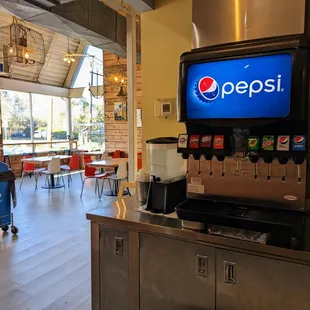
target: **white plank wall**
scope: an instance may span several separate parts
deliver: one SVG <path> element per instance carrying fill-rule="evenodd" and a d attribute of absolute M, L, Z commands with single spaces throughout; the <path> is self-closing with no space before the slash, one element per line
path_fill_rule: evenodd
<path fill-rule="evenodd" d="M 104 104 L 105 110 L 105 128 L 106 150 L 111 152 L 117 149 L 128 153 L 128 121 L 114 121 L 114 102 L 119 102 L 127 99 L 125 98 L 117 97 L 117 94 L 119 87 L 118 85 L 112 82 L 105 78 L 104 87 L 104 92 L 105 100 Z M 112 72 L 118 71 L 117 56 L 108 52 L 104 52 L 104 66 L 105 76 Z M 137 76 L 137 91 L 136 95 L 137 101 L 137 108 L 141 110 L 142 104 L 141 75 L 141 65 L 138 63 L 136 72 Z M 142 152 L 142 128 L 138 128 L 138 152 Z M 122 58 L 121 57 L 120 62 L 123 66 L 122 68 L 125 73 L 126 71 L 126 59 Z M 125 89 L 127 93 L 127 85 L 125 85 Z"/>

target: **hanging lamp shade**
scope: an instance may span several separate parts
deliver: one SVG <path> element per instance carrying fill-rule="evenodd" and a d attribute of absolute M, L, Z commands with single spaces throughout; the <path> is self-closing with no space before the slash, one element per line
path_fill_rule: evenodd
<path fill-rule="evenodd" d="M 11 25 L 0 27 L 0 61 L 1 61 L 10 67 L 13 66 L 21 66 L 25 67 L 30 66 L 36 66 L 40 67 L 44 66 L 46 53 L 44 41 L 42 34 L 30 28 L 25 26 L 25 24 L 20 22 L 14 17 Z"/>
<path fill-rule="evenodd" d="M 127 96 L 127 94 L 125 90 L 124 91 L 124 87 L 125 86 L 121 85 L 117 94 L 118 97 L 123 97 Z"/>

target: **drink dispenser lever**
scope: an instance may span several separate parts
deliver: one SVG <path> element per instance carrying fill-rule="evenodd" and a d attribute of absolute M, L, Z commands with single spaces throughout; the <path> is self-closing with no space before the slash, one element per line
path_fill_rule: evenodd
<path fill-rule="evenodd" d="M 282 166 L 283 164 L 283 169 L 282 182 L 285 183 L 286 177 L 286 165 L 288 161 L 288 158 L 286 157 L 280 157 L 279 156 L 278 161 Z"/>
<path fill-rule="evenodd" d="M 221 175 L 222 179 L 225 175 L 225 156 L 223 155 L 217 155 L 216 157 L 219 162 L 221 162 L 222 166 L 222 168 L 221 171 L 222 169 Z"/>
<path fill-rule="evenodd" d="M 198 166 L 198 170 L 197 173 L 198 171 L 198 176 L 200 176 L 201 172 L 200 161 L 201 155 L 199 154 L 194 154 L 193 156 L 194 160 L 198 160 L 199 161 Z"/>
<path fill-rule="evenodd" d="M 212 177 L 213 175 L 213 163 L 212 158 L 214 157 L 210 154 L 208 154 L 204 156 L 207 161 L 210 161 L 210 171 L 209 176 Z"/>
<path fill-rule="evenodd" d="M 273 157 L 271 157 L 267 156 L 269 157 L 264 157 L 263 159 L 264 161 L 267 165 L 267 181 L 270 181 L 271 179 L 271 164 L 273 161 Z"/>
<path fill-rule="evenodd" d="M 297 171 L 298 183 L 301 184 L 302 180 L 301 176 L 300 165 L 302 165 L 304 161 L 304 157 L 302 156 L 298 156 L 296 155 L 294 156 L 293 157 L 294 162 L 297 166 Z"/>
<path fill-rule="evenodd" d="M 256 181 L 258 176 L 257 173 L 257 164 L 259 160 L 259 157 L 255 155 L 251 155 L 249 156 L 251 163 L 255 164 L 254 165 L 254 180 Z"/>

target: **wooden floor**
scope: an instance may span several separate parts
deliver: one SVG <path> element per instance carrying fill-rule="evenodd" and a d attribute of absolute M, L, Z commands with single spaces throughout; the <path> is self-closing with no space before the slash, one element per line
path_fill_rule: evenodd
<path fill-rule="evenodd" d="M 35 310 L 39 309 L 50 310 L 69 310 L 73 309 L 80 310 L 91 310 L 90 283 L 90 236 L 89 223 L 85 217 L 85 212 L 96 207 L 103 207 L 111 202 L 113 198 L 103 196 L 101 202 L 95 195 L 92 180 L 86 181 L 84 196 L 80 200 L 81 181 L 79 175 L 73 175 L 73 185 L 68 189 L 55 189 L 49 194 L 47 190 L 40 188 L 35 192 L 34 187 L 34 180 L 27 177 L 24 181 L 23 188 L 19 190 L 19 181 L 17 181 L 17 191 L 18 205 L 14 212 L 15 225 L 20 229 L 18 235 L 14 236 L 10 233 L 0 233 L 0 310 Z M 43 175 L 40 180 L 43 184 Z"/>

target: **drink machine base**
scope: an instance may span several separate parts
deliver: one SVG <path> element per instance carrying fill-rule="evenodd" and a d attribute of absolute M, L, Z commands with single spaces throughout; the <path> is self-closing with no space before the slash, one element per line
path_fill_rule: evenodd
<path fill-rule="evenodd" d="M 186 179 L 184 178 L 175 182 L 167 183 L 159 183 L 151 182 L 147 202 L 147 206 L 146 210 L 156 213 L 162 213 L 167 214 L 171 213 L 175 211 L 175 207 L 186 199 Z"/>

